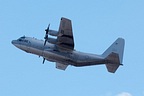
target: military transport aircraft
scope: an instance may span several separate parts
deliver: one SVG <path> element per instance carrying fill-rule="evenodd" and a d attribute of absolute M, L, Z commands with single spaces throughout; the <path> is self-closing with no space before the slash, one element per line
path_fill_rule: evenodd
<path fill-rule="evenodd" d="M 75 50 L 74 47 L 74 40 L 73 36 L 72 25 L 71 20 L 70 20 L 66 18 L 62 17 L 60 21 L 59 31 L 51 30 L 49 30 L 50 24 L 48 26 L 46 30 L 45 29 L 46 33 L 44 38 L 45 40 L 45 41 L 30 37 L 23 36 L 16 40 L 13 40 L 12 43 L 14 45 L 20 49 L 28 53 L 37 54 L 35 55 L 42 56 L 43 58 L 43 65 L 46 59 L 47 60 L 52 62 L 56 62 L 56 68 L 63 70 L 65 70 L 69 64 L 77 67 L 86 66 L 96 65 L 105 64 L 107 68 L 108 71 L 112 73 L 116 73 L 115 72 L 120 65 L 122 65 L 123 56 L 124 46 L 124 39 L 120 38 L 117 39 L 103 54 L 99 55 L 87 53 L 80 52 Z M 57 36 L 54 38 L 52 38 L 52 36 Z M 51 35 L 51 37 L 50 37 L 47 35 Z"/>

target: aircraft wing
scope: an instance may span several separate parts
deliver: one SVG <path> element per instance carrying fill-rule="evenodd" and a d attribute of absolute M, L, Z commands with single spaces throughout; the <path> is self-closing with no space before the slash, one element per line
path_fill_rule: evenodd
<path fill-rule="evenodd" d="M 74 50 L 74 41 L 72 29 L 72 25 L 71 20 L 70 20 L 66 18 L 63 18 L 62 16 L 60 23 L 58 34 L 57 39 L 57 44 L 56 44 L 59 49 L 63 51 L 70 51 Z"/>

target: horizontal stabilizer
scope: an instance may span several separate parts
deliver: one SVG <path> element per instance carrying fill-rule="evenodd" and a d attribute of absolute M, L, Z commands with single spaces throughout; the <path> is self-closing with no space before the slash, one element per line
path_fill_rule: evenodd
<path fill-rule="evenodd" d="M 116 69 L 117 70 L 119 66 L 119 64 L 106 64 L 106 65 L 108 72 L 115 73 Z"/>
<path fill-rule="evenodd" d="M 107 59 L 107 63 L 106 66 L 108 71 L 112 73 L 116 73 L 114 72 L 118 69 L 119 65 L 121 65 L 123 64 L 120 64 L 119 55 L 117 53 L 113 53 L 113 51 L 111 54 L 107 56 L 106 61 Z"/>

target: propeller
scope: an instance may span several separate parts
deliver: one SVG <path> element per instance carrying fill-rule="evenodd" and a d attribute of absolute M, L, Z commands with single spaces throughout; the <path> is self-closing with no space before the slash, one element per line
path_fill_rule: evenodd
<path fill-rule="evenodd" d="M 46 34 L 45 35 L 44 39 L 45 39 L 44 45 L 45 47 L 47 40 L 48 42 L 48 35 L 50 24 L 49 24 L 47 28 L 48 29 L 45 29 Z M 43 63 L 42 61 L 43 65 L 45 61 L 45 58 L 43 58 Z"/>
<path fill-rule="evenodd" d="M 43 58 L 43 65 L 45 61 L 45 58 Z"/>
<path fill-rule="evenodd" d="M 48 35 L 50 24 L 49 24 L 47 28 L 46 30 L 45 28 L 46 33 L 44 38 L 45 40 L 44 45 L 45 47 L 47 40 L 48 42 Z"/>

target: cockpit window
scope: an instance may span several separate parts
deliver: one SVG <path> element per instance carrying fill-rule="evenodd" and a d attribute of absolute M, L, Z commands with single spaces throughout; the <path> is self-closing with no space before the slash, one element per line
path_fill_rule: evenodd
<path fill-rule="evenodd" d="M 25 36 L 24 36 L 22 37 L 21 38 L 21 39 L 25 39 Z"/>
<path fill-rule="evenodd" d="M 22 41 L 22 39 L 18 39 L 18 41 Z"/>
<path fill-rule="evenodd" d="M 17 40 L 19 41 L 27 43 L 29 43 L 29 41 L 25 39 L 27 37 L 24 36 L 22 37 L 21 37 Z"/>
<path fill-rule="evenodd" d="M 19 38 L 18 41 L 21 41 L 25 39 L 25 36 L 23 36 Z"/>

